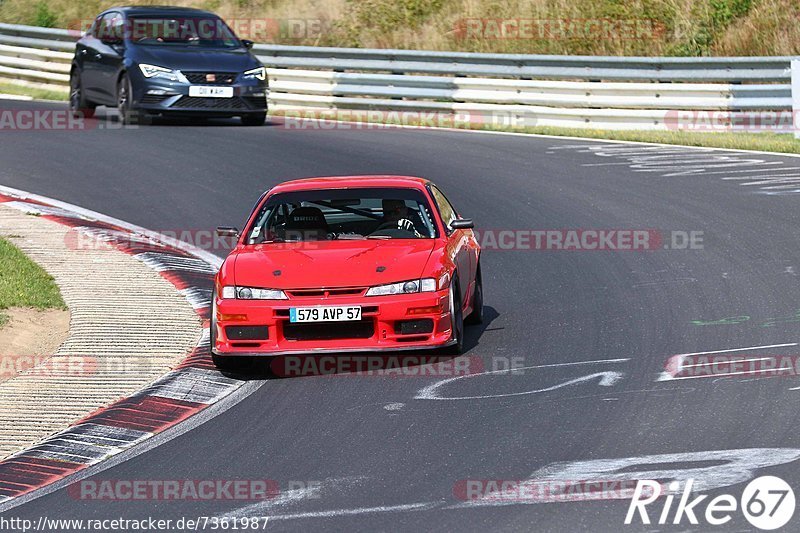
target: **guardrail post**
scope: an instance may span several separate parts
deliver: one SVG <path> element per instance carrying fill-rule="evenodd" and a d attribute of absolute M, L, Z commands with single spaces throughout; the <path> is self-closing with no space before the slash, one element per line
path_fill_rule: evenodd
<path fill-rule="evenodd" d="M 791 62 L 792 111 L 792 121 L 794 132 L 795 139 L 800 139 L 800 129 L 798 126 L 797 119 L 800 114 L 800 59 L 793 59 Z"/>

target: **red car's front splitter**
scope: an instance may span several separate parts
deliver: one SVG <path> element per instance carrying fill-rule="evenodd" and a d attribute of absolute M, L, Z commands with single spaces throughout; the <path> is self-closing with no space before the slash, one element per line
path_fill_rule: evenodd
<path fill-rule="evenodd" d="M 434 349 L 452 344 L 451 317 L 449 310 L 449 292 L 445 290 L 440 292 L 378 297 L 307 298 L 278 301 L 260 301 L 216 299 L 216 323 L 214 352 L 219 355 L 244 356 L 267 356 L 291 354 L 327 354 L 337 352 L 400 351 L 405 350 Z M 359 322 L 290 323 L 289 310 L 294 307 L 322 306 L 361 306 L 362 318 Z M 232 338 L 229 333 L 245 331 L 256 331 L 263 338 Z"/>

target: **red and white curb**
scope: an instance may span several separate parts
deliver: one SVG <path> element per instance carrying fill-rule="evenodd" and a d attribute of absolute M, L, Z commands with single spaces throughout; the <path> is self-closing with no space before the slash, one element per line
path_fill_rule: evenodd
<path fill-rule="evenodd" d="M 241 387 L 245 382 L 220 374 L 213 365 L 210 357 L 208 328 L 197 346 L 177 367 L 142 390 L 98 410 L 67 428 L 0 462 L 0 504 L 44 487 L 120 453 L 178 424 L 224 398 Z M 102 240 L 141 261 L 173 284 L 186 298 L 204 322 L 209 319 L 211 288 L 214 275 L 222 260 L 209 253 L 182 242 L 169 239 L 147 230 L 82 208 L 22 191 L 0 186 L 0 202 L 5 206 L 41 216 Z"/>

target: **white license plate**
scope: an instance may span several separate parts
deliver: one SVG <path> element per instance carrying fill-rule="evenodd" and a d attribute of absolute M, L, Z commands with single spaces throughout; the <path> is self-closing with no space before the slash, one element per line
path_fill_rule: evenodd
<path fill-rule="evenodd" d="M 194 97 L 223 98 L 232 98 L 234 95 L 233 87 L 223 87 L 201 86 L 189 86 L 189 96 Z"/>
<path fill-rule="evenodd" d="M 326 322 L 349 321 L 357 321 L 361 319 L 361 307 L 357 306 L 321 306 L 315 307 L 290 308 L 290 322 L 294 323 L 303 322 Z"/>

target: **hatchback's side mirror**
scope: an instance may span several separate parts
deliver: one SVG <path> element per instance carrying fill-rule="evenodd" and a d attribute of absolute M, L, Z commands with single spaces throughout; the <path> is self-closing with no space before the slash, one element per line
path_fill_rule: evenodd
<path fill-rule="evenodd" d="M 239 230 L 234 227 L 230 227 L 222 226 L 216 228 L 216 235 L 220 237 L 228 237 L 239 238 Z"/>
<path fill-rule="evenodd" d="M 474 228 L 474 223 L 472 219 L 455 219 L 450 224 L 451 229 L 455 230 L 460 229 L 470 229 Z"/>
<path fill-rule="evenodd" d="M 242 39 L 241 42 L 244 47 L 249 50 L 253 48 L 254 44 L 255 43 L 251 40 L 246 39 Z"/>

